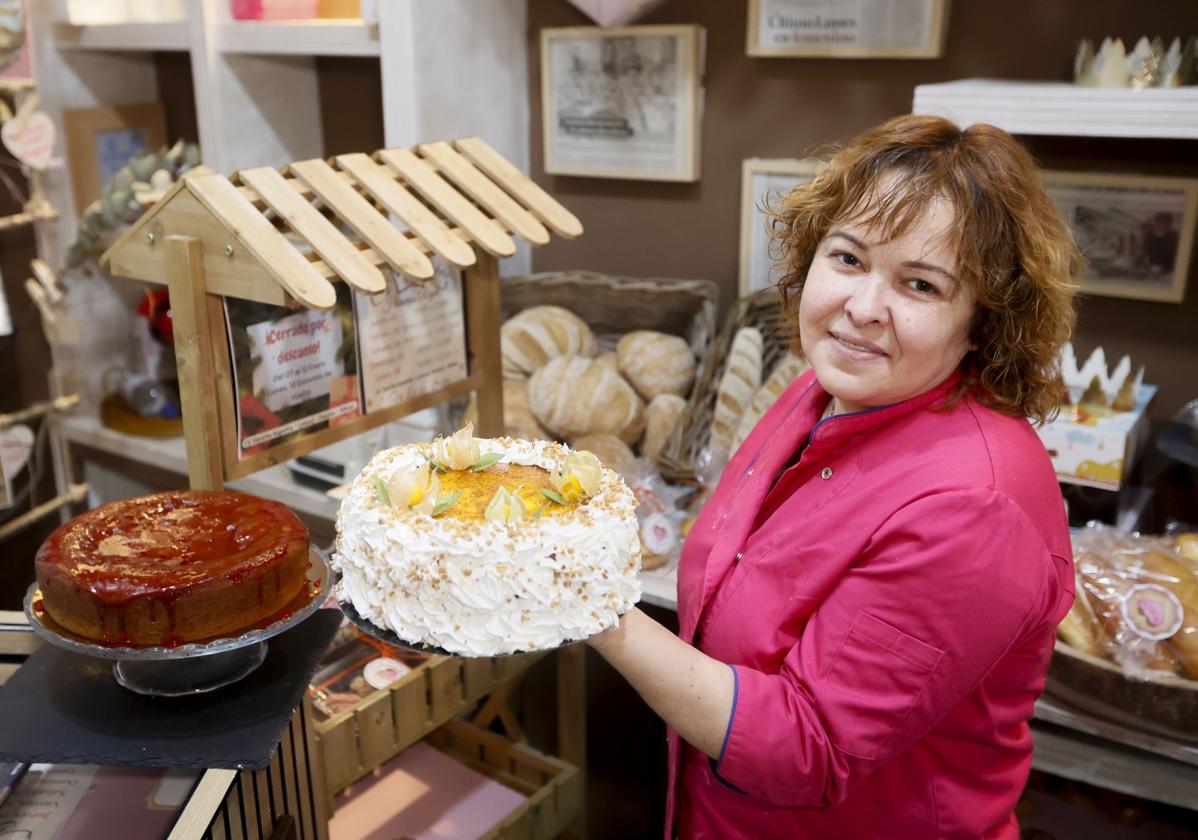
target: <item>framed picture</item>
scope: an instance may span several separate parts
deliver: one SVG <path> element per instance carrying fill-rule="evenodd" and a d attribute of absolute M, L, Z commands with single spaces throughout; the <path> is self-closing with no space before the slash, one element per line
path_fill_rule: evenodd
<path fill-rule="evenodd" d="M 156 150 L 167 145 L 165 111 L 159 103 L 139 105 L 64 110 L 63 119 L 76 214 L 82 214 L 86 207 L 101 196 L 104 185 L 136 155 Z"/>
<path fill-rule="evenodd" d="M 762 0 L 749 0 L 747 51 L 750 56 L 820 58 L 886 58 L 925 59 L 939 57 L 943 51 L 947 26 L 949 0 Z"/>
<path fill-rule="evenodd" d="M 28 30 L 28 19 L 25 8 L 24 0 L 0 0 L 0 80 L 10 84 L 16 82 L 32 82 L 32 68 Z"/>
<path fill-rule="evenodd" d="M 1095 295 L 1174 303 L 1182 303 L 1189 272 L 1196 224 L 1198 220 L 1198 179 L 1101 173 L 1046 171 L 1042 175 L 1046 188 L 1068 222 L 1088 263 L 1082 292 Z"/>
<path fill-rule="evenodd" d="M 810 182 L 825 164 L 817 160 L 771 159 L 752 158 L 744 161 L 742 167 L 742 181 L 739 262 L 739 296 L 744 296 L 778 283 L 782 273 L 775 265 L 771 255 L 770 218 L 762 208 L 772 205 L 796 186 Z"/>
<path fill-rule="evenodd" d="M 696 181 L 699 177 L 699 105 L 704 30 L 693 24 L 610 28 L 552 28 L 542 30 L 541 50 L 544 163 L 546 173 L 598 177 L 671 181 Z"/>

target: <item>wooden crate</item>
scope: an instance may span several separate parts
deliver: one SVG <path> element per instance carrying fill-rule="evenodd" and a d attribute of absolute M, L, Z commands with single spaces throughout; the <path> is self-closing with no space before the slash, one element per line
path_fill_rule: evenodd
<path fill-rule="evenodd" d="M 429 735 L 428 743 L 475 770 L 529 797 L 524 803 L 490 832 L 483 836 L 482 840 L 549 840 L 560 835 L 581 815 L 584 792 L 583 776 L 576 767 L 493 733 L 461 721 L 452 721 Z"/>
<path fill-rule="evenodd" d="M 324 798 L 329 802 L 335 793 L 370 773 L 373 769 L 476 704 L 481 698 L 519 675 L 544 654 L 533 654 L 488 658 L 435 657 L 417 667 L 386 688 L 375 691 L 355 706 L 314 725 L 318 749 L 324 759 Z"/>

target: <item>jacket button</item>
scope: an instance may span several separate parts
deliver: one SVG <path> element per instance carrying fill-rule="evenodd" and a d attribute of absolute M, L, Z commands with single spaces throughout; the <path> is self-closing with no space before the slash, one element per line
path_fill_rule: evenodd
<path fill-rule="evenodd" d="M 734 562 L 738 562 L 742 559 L 743 555 L 743 552 L 738 552 L 734 558 Z"/>
<path fill-rule="evenodd" d="M 827 480 L 831 478 L 833 474 L 833 470 L 829 467 L 825 467 L 821 472 L 821 479 Z"/>

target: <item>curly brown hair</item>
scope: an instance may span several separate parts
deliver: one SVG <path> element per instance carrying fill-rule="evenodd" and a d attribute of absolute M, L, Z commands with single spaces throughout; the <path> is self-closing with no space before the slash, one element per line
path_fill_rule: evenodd
<path fill-rule="evenodd" d="M 955 223 L 950 233 L 957 247 L 959 263 L 955 272 L 972 294 L 977 307 L 969 336 L 974 347 L 962 361 L 963 381 L 952 402 L 967 393 L 997 411 L 1041 423 L 1051 418 L 1059 405 L 1058 357 L 1062 345 L 1069 339 L 1075 323 L 1074 296 L 1085 264 L 1068 227 L 1042 186 L 1034 160 L 1020 143 L 999 128 L 979 123 L 963 130 L 945 118 L 903 115 L 867 131 L 834 155 L 812 182 L 795 188 L 766 211 L 771 217 L 773 245 L 785 273 L 780 282 L 786 315 L 795 332 L 794 349 L 799 353 L 798 304 L 817 247 L 834 224 L 851 220 L 876 229 L 886 240 L 900 235 L 921 218 L 930 203 L 947 195 L 955 207 Z"/>

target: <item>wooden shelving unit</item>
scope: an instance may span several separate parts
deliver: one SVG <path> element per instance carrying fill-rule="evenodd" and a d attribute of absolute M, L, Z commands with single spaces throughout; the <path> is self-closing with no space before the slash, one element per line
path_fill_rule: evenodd
<path fill-rule="evenodd" d="M 1066 83 L 970 79 L 916 86 L 912 113 L 941 115 L 962 124 L 991 123 L 1013 134 L 1174 139 L 1198 139 L 1198 87 L 1134 89 L 1085 87 Z"/>
<path fill-rule="evenodd" d="M 216 31 L 216 45 L 219 52 L 265 55 L 380 56 L 379 25 L 358 20 L 317 20 L 281 23 L 233 21 L 220 24 Z"/>
<path fill-rule="evenodd" d="M 188 51 L 190 42 L 187 22 L 164 23 L 97 24 L 82 26 L 66 24 L 56 24 L 53 28 L 54 40 L 59 50 L 81 50 L 145 52 L 162 51 Z"/>

